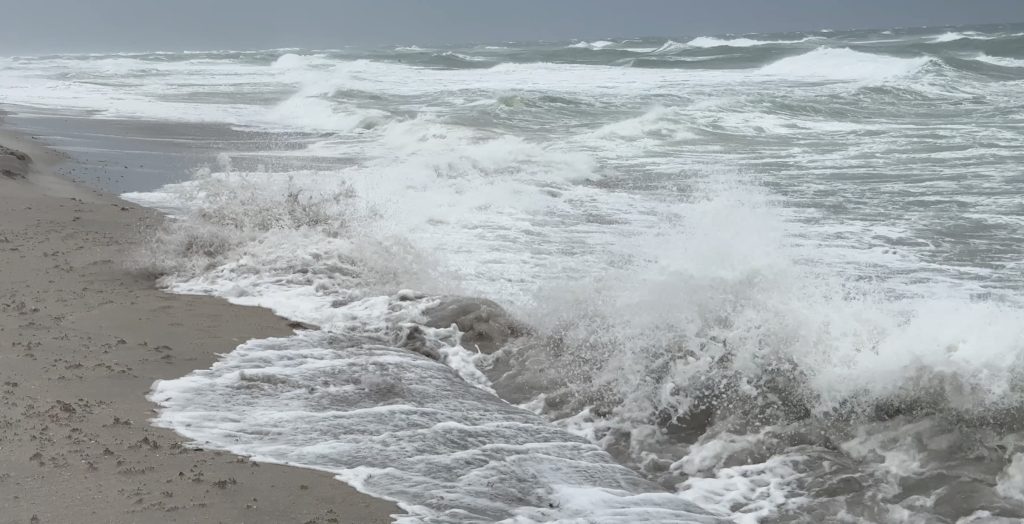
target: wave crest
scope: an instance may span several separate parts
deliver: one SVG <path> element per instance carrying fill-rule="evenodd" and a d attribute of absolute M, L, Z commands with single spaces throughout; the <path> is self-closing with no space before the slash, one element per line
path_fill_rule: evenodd
<path fill-rule="evenodd" d="M 697 37 L 685 44 L 690 47 L 701 48 L 726 47 L 736 47 L 741 48 L 768 45 L 779 45 L 803 43 L 812 40 L 820 40 L 822 37 L 810 37 L 794 40 L 759 40 L 747 38 L 723 39 L 712 37 Z"/>
<path fill-rule="evenodd" d="M 769 194 L 758 188 L 727 181 L 686 205 L 678 215 L 685 232 L 677 236 L 655 235 L 636 248 L 637 264 L 582 286 L 558 285 L 536 301 L 541 306 L 523 315 L 536 326 L 539 338 L 510 351 L 512 373 L 495 381 L 495 389 L 512 399 L 523 384 L 547 392 L 544 401 L 549 414 L 565 418 L 586 409 L 606 422 L 596 439 L 615 438 L 615 428 L 661 427 L 685 443 L 728 429 L 747 433 L 796 422 L 817 424 L 823 437 L 838 439 L 854 425 L 875 420 L 940 414 L 982 424 L 1014 424 L 1024 407 L 1024 309 L 954 296 L 891 297 L 884 290 L 820 272 L 799 263 L 806 255 L 786 242 L 786 225 Z M 628 437 L 630 459 L 642 464 L 645 453 L 665 443 L 636 433 Z"/>
<path fill-rule="evenodd" d="M 930 41 L 930 43 L 946 43 L 964 40 L 991 40 L 996 38 L 996 37 L 974 32 L 967 32 L 963 33 L 959 32 L 949 32 L 933 37 Z"/>
<path fill-rule="evenodd" d="M 883 81 L 898 77 L 910 75 L 919 71 L 935 59 L 928 57 L 902 58 L 856 51 L 846 48 L 820 47 L 810 52 L 782 59 L 761 68 L 759 72 L 763 75 L 793 80 L 814 79 L 849 81 Z"/>
<path fill-rule="evenodd" d="M 581 41 L 567 46 L 570 48 L 579 49 L 600 50 L 610 48 L 618 44 L 616 42 L 603 40 L 593 41 L 594 42 Z"/>

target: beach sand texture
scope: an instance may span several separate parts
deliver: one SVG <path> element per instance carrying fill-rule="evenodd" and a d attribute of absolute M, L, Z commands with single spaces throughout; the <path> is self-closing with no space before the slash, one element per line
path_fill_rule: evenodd
<path fill-rule="evenodd" d="M 359 523 L 390 522 L 389 515 L 401 512 L 395 505 L 365 496 L 322 472 L 258 463 L 226 453 L 192 449 L 178 434 L 149 426 L 154 406 L 144 398 L 154 380 L 180 377 L 194 369 L 210 367 L 219 353 L 229 352 L 246 339 L 290 334 L 288 322 L 263 309 L 235 306 L 216 298 L 167 294 L 155 288 L 151 278 L 125 270 L 124 261 L 147 226 L 161 220 L 154 212 L 82 187 L 52 173 L 62 156 L 23 137 L 3 132 L 0 143 L 0 166 L 6 171 L 0 178 L 0 449 L 0 523 L 243 522 L 340 522 Z M 30 162 L 10 150 L 27 152 Z"/>

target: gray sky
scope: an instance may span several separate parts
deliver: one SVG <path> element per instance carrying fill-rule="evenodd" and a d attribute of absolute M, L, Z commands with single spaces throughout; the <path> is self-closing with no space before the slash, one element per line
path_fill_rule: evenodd
<path fill-rule="evenodd" d="M 1024 22 L 1024 0 L 516 0 L 5 0 L 0 8 L 0 55 L 48 52 L 66 52 L 297 47 L 329 48 L 350 44 L 490 42 L 496 41 L 641 36 L 690 36 L 728 33 L 962 24 Z"/>

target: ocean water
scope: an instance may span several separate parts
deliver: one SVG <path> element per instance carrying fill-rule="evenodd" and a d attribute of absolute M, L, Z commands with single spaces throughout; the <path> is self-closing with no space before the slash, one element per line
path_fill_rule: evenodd
<path fill-rule="evenodd" d="M 249 341 L 210 368 L 154 385 L 150 398 L 162 408 L 154 421 L 208 447 L 332 472 L 364 492 L 400 502 L 403 522 L 1019 522 L 1024 511 L 1024 25 L 977 27 L 506 43 L 453 46 L 57 55 L 0 59 L 0 104 L 25 116 L 59 113 L 92 123 L 189 124 L 225 130 L 212 158 L 198 159 L 172 183 L 123 195 L 174 217 L 138 258 L 170 292 L 217 295 L 241 304 L 258 304 L 319 327 L 287 338 Z M 500 351 L 488 356 L 465 346 L 458 328 L 424 328 L 425 312 L 451 294 L 496 300 L 527 328 Z M 414 330 L 441 358 L 437 362 L 402 347 Z M 160 149 L 160 140 L 133 142 L 135 150 Z"/>

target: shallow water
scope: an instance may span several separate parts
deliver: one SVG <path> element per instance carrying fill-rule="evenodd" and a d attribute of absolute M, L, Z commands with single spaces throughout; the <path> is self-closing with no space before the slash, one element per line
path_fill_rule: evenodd
<path fill-rule="evenodd" d="M 164 407 L 158 422 L 212 447 L 329 470 L 369 493 L 398 500 L 416 521 L 656 521 L 981 522 L 1024 518 L 1022 408 L 1024 185 L 1024 26 L 982 27 L 479 45 L 453 47 L 55 56 L 0 59 L 0 102 L 20 110 L 19 125 L 44 129 L 55 113 L 109 130 L 110 138 L 66 131 L 59 145 L 85 157 L 109 160 L 128 150 L 132 168 L 186 147 L 193 155 L 152 162 L 153 173 L 196 172 L 186 181 L 126 175 L 108 183 L 179 218 L 141 259 L 174 292 L 215 294 L 240 303 L 260 304 L 323 329 L 286 339 L 249 342 L 211 369 L 155 385 L 152 398 Z M 479 355 L 460 346 L 457 329 L 425 329 L 426 343 L 443 355 L 443 365 L 399 347 L 437 297 L 453 293 L 495 299 L 531 329 L 496 355 Z"/>

